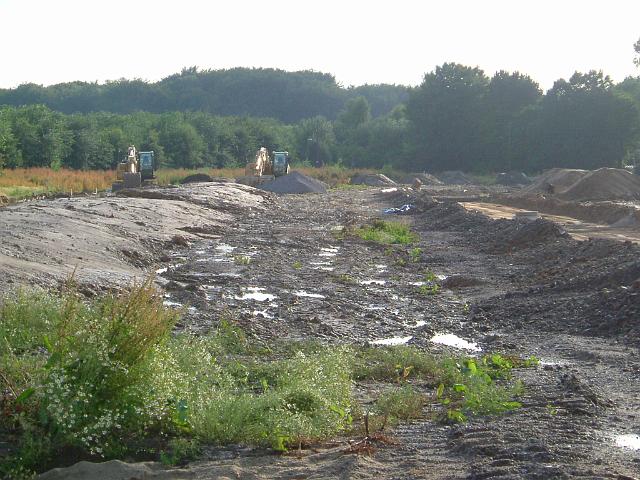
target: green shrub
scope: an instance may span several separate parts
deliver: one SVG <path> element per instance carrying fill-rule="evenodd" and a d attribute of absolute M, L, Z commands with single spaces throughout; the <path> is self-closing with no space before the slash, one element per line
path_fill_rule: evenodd
<path fill-rule="evenodd" d="M 361 227 L 355 230 L 354 234 L 364 240 L 384 244 L 410 244 L 417 241 L 418 237 L 415 233 L 411 231 L 408 225 L 402 222 L 392 221 L 388 221 L 377 219 L 370 225 Z"/>

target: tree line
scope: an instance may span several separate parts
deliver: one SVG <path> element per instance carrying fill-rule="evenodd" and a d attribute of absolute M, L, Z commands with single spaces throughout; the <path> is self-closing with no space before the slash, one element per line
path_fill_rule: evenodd
<path fill-rule="evenodd" d="M 6 102 L 7 91 L 0 93 L 0 136 L 0 167 L 43 166 L 89 169 L 113 168 L 132 142 L 140 150 L 154 150 L 162 166 L 191 168 L 241 166 L 261 147 L 289 151 L 294 159 L 312 164 L 341 163 L 347 166 L 378 168 L 386 166 L 413 171 L 459 170 L 482 172 L 516 170 L 537 172 L 549 167 L 595 168 L 635 161 L 639 144 L 640 78 L 628 78 L 617 85 L 601 72 L 575 73 L 569 80 L 559 79 L 545 94 L 530 76 L 502 70 L 489 78 L 481 69 L 448 62 L 425 75 L 422 83 L 414 88 L 381 85 L 342 89 L 330 75 L 313 72 L 290 73 L 267 69 L 206 72 L 189 69 L 155 84 L 124 80 L 115 85 L 81 84 L 104 92 L 133 85 L 140 89 L 128 100 L 139 106 L 155 97 L 141 92 L 171 86 L 173 111 L 165 111 L 161 104 L 136 112 L 123 95 L 122 101 L 103 105 L 80 101 L 78 95 L 64 94 L 61 86 L 39 87 L 49 98 Z M 226 78 L 229 82 L 222 90 L 229 98 L 225 110 L 204 100 L 222 96 L 217 86 L 206 87 L 207 80 L 216 85 Z M 7 92 L 27 91 L 31 86 L 22 86 Z M 68 104 L 57 109 L 54 100 Z M 260 96 L 263 103 L 251 103 Z"/>

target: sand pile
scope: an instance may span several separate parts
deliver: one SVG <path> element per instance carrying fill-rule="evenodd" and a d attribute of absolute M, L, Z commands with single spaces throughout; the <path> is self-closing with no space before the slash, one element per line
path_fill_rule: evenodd
<path fill-rule="evenodd" d="M 292 173 L 277 178 L 271 182 L 260 185 L 257 188 L 275 193 L 286 194 L 319 193 L 326 193 L 327 189 L 326 185 L 320 181 L 297 172 L 292 172 Z"/>
<path fill-rule="evenodd" d="M 553 168 L 545 172 L 537 178 L 535 182 L 525 189 L 527 192 L 538 193 L 559 193 L 565 190 L 589 173 L 587 170 L 573 169 Z M 549 186 L 551 186 L 551 192 Z"/>
<path fill-rule="evenodd" d="M 401 183 L 410 185 L 413 184 L 415 179 L 419 179 L 422 183 L 422 185 L 430 186 L 431 185 L 442 185 L 443 183 L 437 178 L 433 175 L 426 173 L 416 173 L 414 174 L 410 174 L 404 177 Z"/>
<path fill-rule="evenodd" d="M 568 188 L 559 194 L 558 197 L 564 200 L 571 201 L 591 201 L 614 200 L 640 200 L 640 176 L 635 175 L 623 169 L 607 168 L 602 168 L 588 173 Z"/>
<path fill-rule="evenodd" d="M 446 171 L 438 174 L 438 179 L 445 184 L 452 185 L 466 185 L 474 183 L 473 179 L 468 176 L 464 173 L 460 171 Z"/>
<path fill-rule="evenodd" d="M 383 186 L 396 185 L 396 182 L 395 182 L 386 176 L 382 174 L 356 174 L 351 178 L 350 183 L 354 185 Z"/>

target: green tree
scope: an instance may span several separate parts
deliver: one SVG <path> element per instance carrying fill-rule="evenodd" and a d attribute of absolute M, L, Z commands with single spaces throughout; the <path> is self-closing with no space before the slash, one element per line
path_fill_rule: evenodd
<path fill-rule="evenodd" d="M 322 116 L 317 116 L 312 118 L 302 120 L 295 128 L 296 146 L 299 158 L 304 159 L 314 165 L 321 165 L 329 163 L 333 160 L 333 152 L 335 148 L 335 136 L 332 123 Z"/>
<path fill-rule="evenodd" d="M 159 141 L 163 148 L 165 156 L 167 162 L 167 166 L 191 168 L 198 168 L 203 166 L 203 156 L 205 149 L 205 143 L 194 127 L 182 119 L 182 115 L 178 114 L 164 115 L 160 125 L 159 136 Z"/>
<path fill-rule="evenodd" d="M 453 63 L 445 63 L 426 75 L 421 85 L 411 92 L 407 105 L 407 116 L 411 125 L 410 142 L 411 157 L 407 167 L 418 170 L 448 170 L 452 169 L 475 170 L 485 164 L 486 138 L 483 122 L 485 106 L 483 100 L 488 89 L 489 81 L 482 70 Z"/>

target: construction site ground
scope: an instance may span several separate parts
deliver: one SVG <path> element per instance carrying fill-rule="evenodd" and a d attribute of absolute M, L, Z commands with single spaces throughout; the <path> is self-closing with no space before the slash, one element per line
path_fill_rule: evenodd
<path fill-rule="evenodd" d="M 223 315 L 230 315 L 252 336 L 259 338 L 317 339 L 329 343 L 404 342 L 422 349 L 454 355 L 497 352 L 541 359 L 539 366 L 515 371 L 526 387 L 521 408 L 507 414 L 472 418 L 464 424 L 444 424 L 431 419 L 427 410 L 423 419 L 398 425 L 389 432 L 397 443 L 381 446 L 370 456 L 343 453 L 349 439 L 342 439 L 286 456 L 242 446 L 205 448 L 202 458 L 172 472 L 150 465 L 130 467 L 154 470 L 146 478 L 301 478 L 423 478 L 427 479 L 484 478 L 640 478 L 640 246 L 634 244 L 640 232 L 625 229 L 625 242 L 617 231 L 595 236 L 602 229 L 552 217 L 561 227 L 549 221 L 517 222 L 506 218 L 513 212 L 497 205 L 460 204 L 438 190 L 415 192 L 389 188 L 333 190 L 326 194 L 276 195 L 229 183 L 206 183 L 182 188 L 124 192 L 121 196 L 38 201 L 0 209 L 0 287 L 4 293 L 19 284 L 55 285 L 72 271 L 90 295 L 157 271 L 157 282 L 165 291 L 165 304 L 185 312 L 178 328 L 204 333 Z M 421 238 L 416 245 L 391 247 L 364 241 L 348 233 L 350 228 L 381 218 L 407 221 Z M 443 288 L 435 295 L 427 295 L 419 288 L 428 271 L 437 275 Z M 385 208 L 414 204 L 408 215 L 384 215 Z M 450 334 L 462 349 L 433 341 L 436 334 Z M 415 246 L 422 250 L 419 256 L 408 254 Z M 432 202 L 428 194 L 442 195 L 440 201 Z"/>

